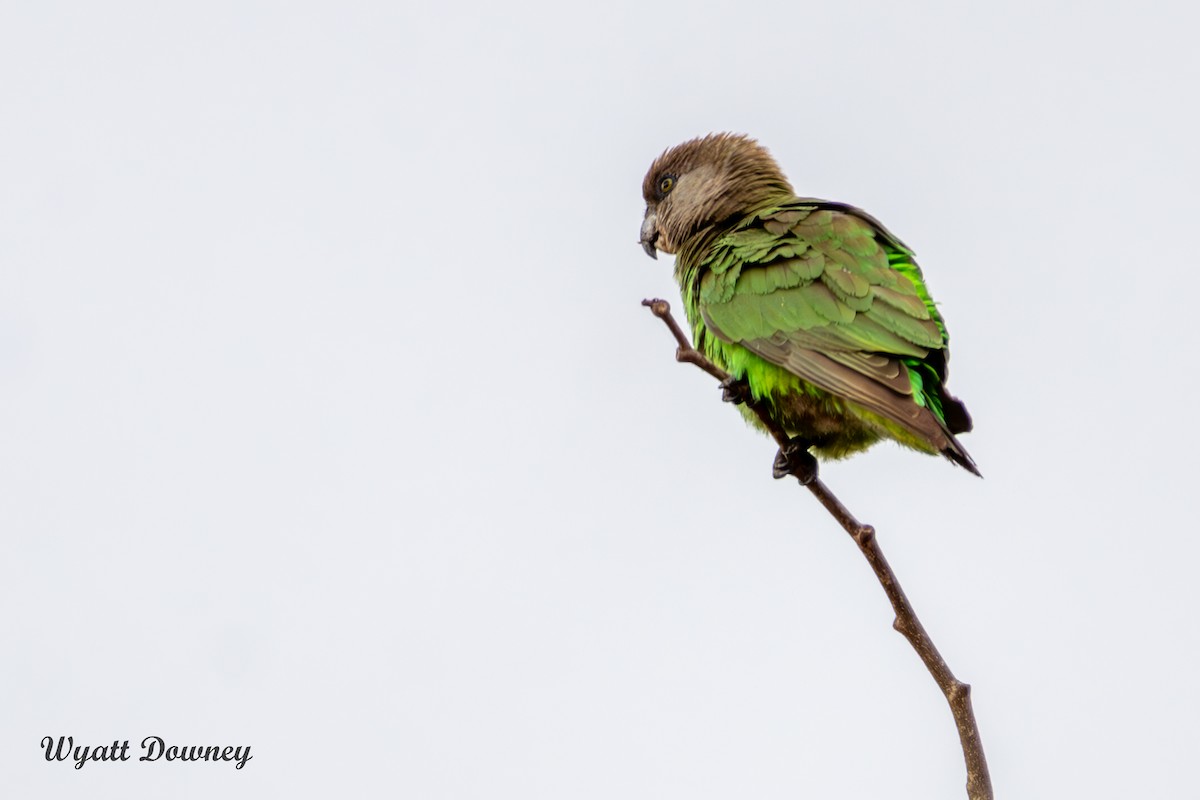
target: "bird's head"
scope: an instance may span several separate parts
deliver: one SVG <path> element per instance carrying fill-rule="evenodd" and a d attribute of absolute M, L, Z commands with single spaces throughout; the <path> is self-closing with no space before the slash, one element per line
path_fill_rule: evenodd
<path fill-rule="evenodd" d="M 740 134 L 720 133 L 691 140 L 669 149 L 655 160 L 644 179 L 643 193 L 647 206 L 641 230 L 640 242 L 649 256 L 656 257 L 656 249 L 672 255 L 689 238 L 708 228 L 744 216 L 774 199 L 791 195 L 793 190 L 771 155 L 753 139 Z"/>

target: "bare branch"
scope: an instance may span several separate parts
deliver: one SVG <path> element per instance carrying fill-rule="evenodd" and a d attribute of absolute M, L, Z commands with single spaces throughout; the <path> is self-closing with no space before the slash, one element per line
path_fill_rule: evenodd
<path fill-rule="evenodd" d="M 804 484 L 853 539 L 869 563 L 895 611 L 893 627 L 909 641 L 947 699 L 958 731 L 967 771 L 967 792 L 970 800 L 993 800 L 993 793 L 985 757 L 970 698 L 970 686 L 956 679 L 922 625 L 879 547 L 873 527 L 859 522 L 817 476 Z M 678 344 L 675 360 L 696 365 L 720 381 L 729 381 L 729 375 L 692 346 L 671 313 L 669 305 L 664 299 L 643 300 L 645 305 L 667 325 Z M 748 397 L 744 403 L 754 411 L 777 443 L 783 448 L 790 440 L 788 434 L 773 421 L 761 402 Z"/>

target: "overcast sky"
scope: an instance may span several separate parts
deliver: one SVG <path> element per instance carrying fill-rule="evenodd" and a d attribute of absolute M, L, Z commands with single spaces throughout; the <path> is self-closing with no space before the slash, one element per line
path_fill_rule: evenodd
<path fill-rule="evenodd" d="M 747 428 L 705 374 L 674 362 L 670 336 L 638 303 L 647 296 L 679 301 L 668 258 L 650 261 L 637 245 L 643 172 L 665 147 L 714 130 L 749 132 L 771 148 L 800 193 L 862 205 L 915 248 L 953 337 L 952 391 L 971 408 L 977 430 L 962 439 L 987 479 L 889 444 L 822 469 L 829 487 L 870 524 L 949 665 L 970 684 L 998 798 L 1175 797 L 1193 789 L 1200 709 L 1196 494 L 1196 198 L 1198 178 L 1196 12 L 1179 3 L 644 3 L 589 4 L 241 3 L 7 3 L 0 7 L 0 701 L 0 773 L 7 797 L 264 797 L 545 798 L 963 798 L 963 762 L 947 705 L 907 642 L 891 630 L 891 608 L 855 546 L 807 493 L 769 476 L 774 444 Z M 239 771 L 228 763 L 46 763 L 39 741 L 62 735 L 93 746 L 160 735 L 168 745 L 250 745 L 253 758 Z"/>

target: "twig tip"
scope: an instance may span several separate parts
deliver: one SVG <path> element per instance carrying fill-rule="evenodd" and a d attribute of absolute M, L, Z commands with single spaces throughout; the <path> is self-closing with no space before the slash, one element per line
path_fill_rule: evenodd
<path fill-rule="evenodd" d="M 659 318 L 665 318 L 670 312 L 670 307 L 668 302 L 659 298 L 643 299 L 642 305 L 651 309 L 652 313 Z"/>

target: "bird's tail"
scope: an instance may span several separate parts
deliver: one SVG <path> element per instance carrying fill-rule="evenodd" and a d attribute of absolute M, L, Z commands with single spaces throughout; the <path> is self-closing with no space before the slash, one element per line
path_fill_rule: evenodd
<path fill-rule="evenodd" d="M 962 446 L 952 434 L 948 434 L 948 438 L 951 445 L 941 451 L 944 456 L 953 463 L 967 470 L 978 477 L 983 477 L 975 463 L 967 451 Z"/>
<path fill-rule="evenodd" d="M 964 404 L 944 391 L 944 387 L 939 387 L 943 422 L 942 426 L 948 440 L 948 446 L 941 451 L 944 456 L 953 463 L 982 478 L 981 474 L 972 458 L 956 438 L 954 434 L 969 432 L 973 429 L 973 421 Z"/>

